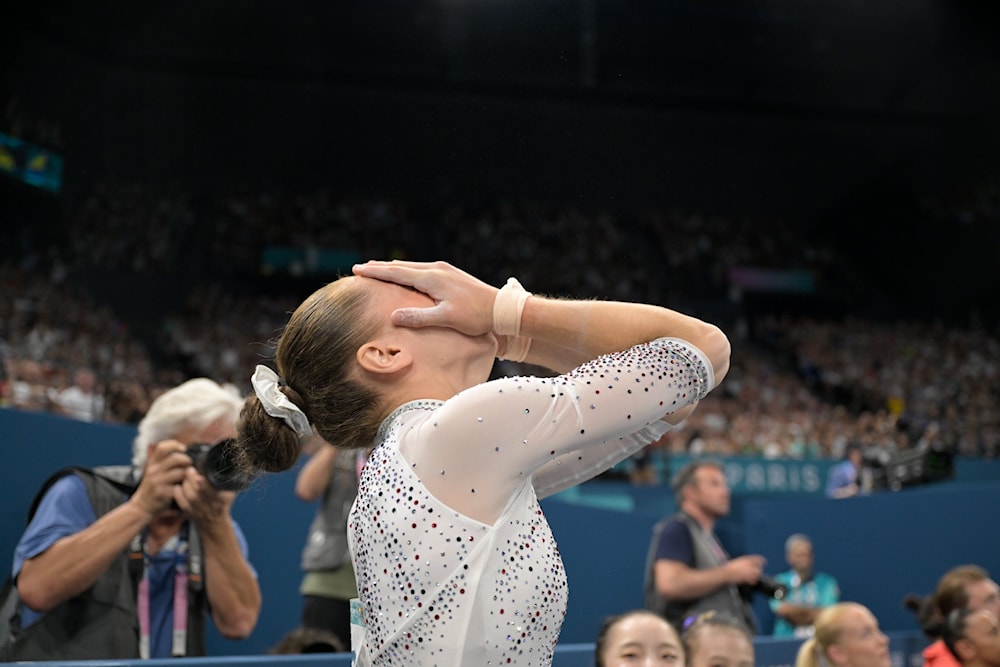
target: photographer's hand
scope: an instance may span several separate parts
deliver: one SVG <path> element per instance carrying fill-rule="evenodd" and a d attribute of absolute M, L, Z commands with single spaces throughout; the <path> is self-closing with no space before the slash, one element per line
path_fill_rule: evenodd
<path fill-rule="evenodd" d="M 152 517 L 169 508 L 174 501 L 176 489 L 184 479 L 188 469 L 193 469 L 193 462 L 186 452 L 186 445 L 175 440 L 168 440 L 148 446 L 147 461 L 139 486 L 128 502 Z"/>
<path fill-rule="evenodd" d="M 735 585 L 746 584 L 752 585 L 757 583 L 762 575 L 766 560 L 762 556 L 756 555 L 746 555 L 734 558 L 725 564 L 724 568 L 726 569 L 730 583 Z"/>
<path fill-rule="evenodd" d="M 208 481 L 195 467 L 191 466 L 185 472 L 183 479 L 174 489 L 174 500 L 179 508 L 198 525 L 200 529 L 204 530 L 206 525 L 221 521 L 228 521 L 229 513 L 236 496 L 235 492 L 217 490 Z"/>

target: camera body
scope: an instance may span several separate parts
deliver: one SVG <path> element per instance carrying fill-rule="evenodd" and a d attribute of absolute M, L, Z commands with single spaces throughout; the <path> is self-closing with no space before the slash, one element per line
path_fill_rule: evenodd
<path fill-rule="evenodd" d="M 214 488 L 223 491 L 241 491 L 247 488 L 254 479 L 237 465 L 232 440 L 226 440 L 214 445 L 197 443 L 187 446 L 187 453 L 191 458 L 196 468 Z"/>
<path fill-rule="evenodd" d="M 782 600 L 788 592 L 788 586 L 763 573 L 755 584 L 749 588 L 752 593 L 758 593 L 777 600 Z"/>

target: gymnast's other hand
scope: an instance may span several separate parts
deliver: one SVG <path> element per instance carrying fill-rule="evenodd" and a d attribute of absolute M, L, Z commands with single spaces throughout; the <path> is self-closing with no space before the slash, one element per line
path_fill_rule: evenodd
<path fill-rule="evenodd" d="M 392 323 L 397 326 L 416 328 L 436 326 L 450 328 L 470 336 L 476 336 L 491 333 L 493 326 L 493 306 L 498 289 L 443 261 L 429 263 L 394 260 L 390 262 L 373 261 L 353 266 L 353 274 L 392 283 L 414 289 L 430 297 L 435 305 L 425 308 L 399 308 L 392 313 Z"/>

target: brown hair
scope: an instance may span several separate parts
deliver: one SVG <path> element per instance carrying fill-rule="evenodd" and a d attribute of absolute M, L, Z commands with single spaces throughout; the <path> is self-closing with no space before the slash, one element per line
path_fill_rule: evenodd
<path fill-rule="evenodd" d="M 955 567 L 945 573 L 938 582 L 934 595 L 935 604 L 939 613 L 942 618 L 947 617 L 953 610 L 966 607 L 969 601 L 968 593 L 966 589 L 967 585 L 990 578 L 988 572 L 982 567 L 970 564 Z"/>
<path fill-rule="evenodd" d="M 342 278 L 317 290 L 295 310 L 275 343 L 275 366 L 282 383 L 281 390 L 289 400 L 302 410 L 319 436 L 335 446 L 354 448 L 371 446 L 380 421 L 378 395 L 368 386 L 359 382 L 353 366 L 358 349 L 375 335 L 381 325 L 366 309 L 369 294 L 355 278 Z M 283 420 L 268 415 L 255 394 L 251 393 L 245 400 L 238 424 L 237 448 L 242 466 L 249 471 L 279 472 L 292 468 L 301 452 L 301 440 Z"/>
<path fill-rule="evenodd" d="M 683 492 L 685 488 L 696 486 L 698 480 L 696 476 L 698 471 L 704 468 L 711 468 L 716 469 L 724 473 L 724 466 L 721 460 L 709 458 L 710 459 L 696 459 L 689 462 L 676 473 L 670 482 L 675 495 L 675 503 L 679 508 L 684 502 Z"/>
<path fill-rule="evenodd" d="M 746 626 L 730 613 L 723 611 L 709 610 L 694 616 L 690 616 L 682 622 L 681 638 L 687 658 L 687 663 L 691 663 L 693 657 L 701 644 L 702 634 L 706 628 L 720 628 L 730 630 L 744 636 L 753 650 L 753 635 Z"/>

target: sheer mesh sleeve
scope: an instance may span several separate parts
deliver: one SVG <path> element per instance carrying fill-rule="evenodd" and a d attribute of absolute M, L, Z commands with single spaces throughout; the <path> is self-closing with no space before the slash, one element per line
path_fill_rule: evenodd
<path fill-rule="evenodd" d="M 599 445 L 582 450 L 561 455 L 543 465 L 533 474 L 533 484 L 538 498 L 544 498 L 591 479 L 638 452 L 644 447 L 658 440 L 667 432 L 673 428 L 670 424 L 660 420 L 632 434 L 604 442 Z"/>
<path fill-rule="evenodd" d="M 481 492 L 495 490 L 498 503 L 513 483 L 535 477 L 536 492 L 547 495 L 590 478 L 660 437 L 669 427 L 661 418 L 703 397 L 713 388 L 714 374 L 705 354 L 683 339 L 663 338 L 616 353 L 608 354 L 557 377 L 510 377 L 488 382 L 465 391 L 446 402 L 403 443 L 402 451 L 415 467 L 455 471 Z M 421 477 L 433 492 L 436 485 L 433 474 Z M 454 491 L 444 484 L 441 492 Z"/>

